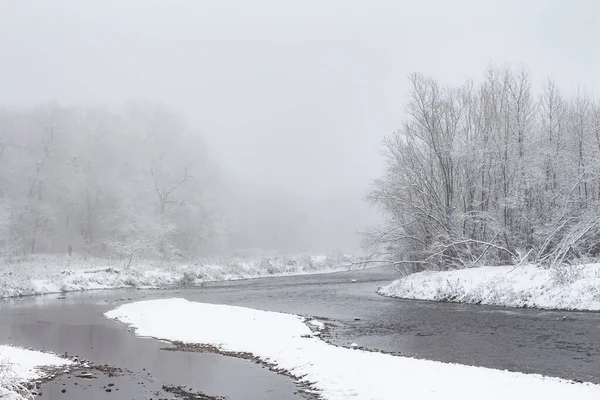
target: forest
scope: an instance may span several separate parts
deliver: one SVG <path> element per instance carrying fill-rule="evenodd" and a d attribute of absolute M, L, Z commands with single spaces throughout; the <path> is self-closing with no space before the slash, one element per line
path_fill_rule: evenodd
<path fill-rule="evenodd" d="M 69 253 L 73 251 L 100 256 L 131 257 L 135 254 L 168 259 L 176 255 L 192 256 L 221 246 L 224 235 L 224 222 L 215 200 L 216 167 L 210 161 L 205 147 L 197 134 L 189 130 L 182 118 L 159 105 L 140 103 L 130 104 L 117 111 L 106 108 L 64 107 L 51 102 L 37 107 L 22 109 L 4 109 L 0 111 L 0 254 L 5 258 L 38 253 Z"/>
<path fill-rule="evenodd" d="M 410 76 L 411 89 L 405 111 L 407 117 L 402 127 L 384 140 L 386 170 L 367 197 L 387 217 L 383 226 L 368 233 L 364 244 L 381 257 L 408 271 L 433 268 L 449 269 L 482 265 L 501 265 L 533 262 L 546 266 L 562 266 L 596 257 L 600 254 L 600 100 L 582 89 L 569 96 L 563 95 L 554 80 L 548 80 L 537 91 L 526 68 L 513 69 L 490 67 L 478 82 L 470 81 L 458 86 L 441 85 L 436 81 L 417 74 Z"/>

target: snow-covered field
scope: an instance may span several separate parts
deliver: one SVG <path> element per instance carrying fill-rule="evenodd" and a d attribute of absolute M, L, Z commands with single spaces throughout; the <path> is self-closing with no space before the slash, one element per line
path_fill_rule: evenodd
<path fill-rule="evenodd" d="M 22 261 L 0 264 L 0 298 L 5 297 L 99 289 L 107 289 L 131 287 L 154 287 L 189 286 L 200 285 L 204 282 L 262 277 L 332 272 L 349 269 L 349 257 L 341 255 L 292 255 L 290 256 L 270 256 L 251 258 L 236 257 L 224 258 L 208 258 L 189 263 L 134 260 L 133 264 L 127 267 L 127 260 L 109 260 L 96 258 L 44 256 L 32 257 Z"/>
<path fill-rule="evenodd" d="M 586 264 L 586 265 L 547 269 L 540 268 L 533 265 L 493 267 L 481 267 L 468 269 L 438 272 L 428 271 L 410 275 L 379 289 L 380 294 L 394 297 L 438 301 L 446 301 L 514 307 L 532 307 L 548 309 L 579 310 L 600 310 L 600 264 Z"/>
<path fill-rule="evenodd" d="M 286 370 L 299 381 L 308 384 L 325 399 L 333 400 L 355 398 L 363 400 L 406 399 L 435 400 L 459 399 L 463 400 L 526 399 L 563 400 L 569 398 L 583 400 L 600 399 L 600 385 L 571 382 L 554 378 L 401 357 L 326 344 L 308 325 L 319 326 L 298 316 L 239 307 L 198 303 L 180 299 L 169 299 L 137 302 L 124 305 L 106 313 L 107 318 L 115 319 L 135 327 L 137 335 L 173 341 L 211 345 L 224 351 L 250 353 L 279 369 Z"/>
<path fill-rule="evenodd" d="M 0 345 L 0 399 L 5 400 L 18 400 L 29 397 L 30 391 L 24 386 L 28 382 L 46 377 L 49 374 L 39 369 L 43 367 L 64 368 L 72 365 L 72 361 L 67 360 L 54 355 L 15 347 Z"/>

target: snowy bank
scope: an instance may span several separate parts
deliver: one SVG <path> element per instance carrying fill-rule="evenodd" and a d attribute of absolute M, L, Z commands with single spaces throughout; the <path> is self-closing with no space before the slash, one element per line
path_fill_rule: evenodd
<path fill-rule="evenodd" d="M 548 309 L 579 310 L 600 310 L 600 264 L 589 264 L 580 266 L 564 267 L 557 269 L 545 269 L 530 265 L 515 267 L 510 266 L 498 267 L 483 267 L 459 270 L 438 272 L 428 271 L 410 275 L 379 289 L 378 293 L 387 296 L 412 299 L 459 302 L 514 307 L 532 307 Z"/>
<path fill-rule="evenodd" d="M 107 318 L 116 319 L 135 328 L 137 335 L 187 343 L 211 345 L 225 352 L 251 353 L 272 366 L 286 371 L 300 382 L 307 384 L 325 399 L 334 400 L 351 398 L 380 400 L 405 398 L 425 400 L 460 399 L 465 400 L 524 399 L 539 398 L 547 400 L 572 398 L 582 400 L 600 399 L 600 385 L 580 384 L 554 378 L 401 357 L 385 354 L 333 346 L 319 339 L 318 332 L 314 334 L 301 316 L 263 311 L 240 307 L 197 303 L 181 299 L 169 299 L 138 302 L 124 305 L 106 313 Z M 320 325 L 312 323 L 313 329 Z"/>
<path fill-rule="evenodd" d="M 30 396 L 25 384 L 32 381 L 44 378 L 48 376 L 48 372 L 40 368 L 63 368 L 72 365 L 72 361 L 66 360 L 52 354 L 45 353 L 14 347 L 0 345 L 0 398 L 4 400 L 16 400 Z"/>
<path fill-rule="evenodd" d="M 236 257 L 224 258 L 207 258 L 194 262 L 136 261 L 128 267 L 127 260 L 110 260 L 95 258 L 45 256 L 31 257 L 24 261 L 0 264 L 0 298 L 7 297 L 99 289 L 108 289 L 138 287 L 149 287 L 158 288 L 178 286 L 197 286 L 205 282 L 275 276 L 284 276 L 304 274 L 334 272 L 348 269 L 349 257 L 341 255 L 293 255 L 289 256 L 274 256 L 251 258 Z"/>

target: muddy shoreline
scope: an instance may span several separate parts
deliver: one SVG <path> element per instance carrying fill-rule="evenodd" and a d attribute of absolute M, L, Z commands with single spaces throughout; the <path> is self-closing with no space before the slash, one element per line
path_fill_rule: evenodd
<path fill-rule="evenodd" d="M 30 387 L 36 399 L 45 400 L 60 398 L 65 400 L 109 398 L 154 399 L 169 399 L 173 397 L 184 400 L 223 400 L 227 398 L 216 395 L 210 395 L 183 385 L 169 385 L 158 382 L 145 372 L 139 373 L 114 366 L 104 365 L 80 365 L 73 368 L 30 383 Z"/>

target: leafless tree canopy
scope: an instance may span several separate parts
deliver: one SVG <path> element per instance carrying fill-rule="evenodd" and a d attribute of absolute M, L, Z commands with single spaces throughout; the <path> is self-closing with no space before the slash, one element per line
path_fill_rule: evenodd
<path fill-rule="evenodd" d="M 418 74 L 411 77 L 412 91 L 406 108 L 408 116 L 404 126 L 385 140 L 384 153 L 387 163 L 386 172 L 375 184 L 367 199 L 379 207 L 387 219 L 385 225 L 367 235 L 366 244 L 394 263 L 411 269 L 464 267 L 483 264 L 494 265 L 532 261 L 548 265 L 569 263 L 577 259 L 599 256 L 600 249 L 600 101 L 582 93 L 570 98 L 562 97 L 554 82 L 549 80 L 539 95 L 532 92 L 530 76 L 525 69 L 514 70 L 489 68 L 479 86 L 469 82 L 459 87 L 445 87 Z"/>
<path fill-rule="evenodd" d="M 217 245 L 224 230 L 219 211 L 215 206 L 211 181 L 213 172 L 204 147 L 186 128 L 180 118 L 159 106 L 137 103 L 118 113 L 103 109 L 66 108 L 51 103 L 34 109 L 0 111 L 0 256 L 36 253 L 66 253 L 68 248 L 83 253 L 129 257 L 139 254 L 170 257 L 173 253 L 193 255 Z"/>

